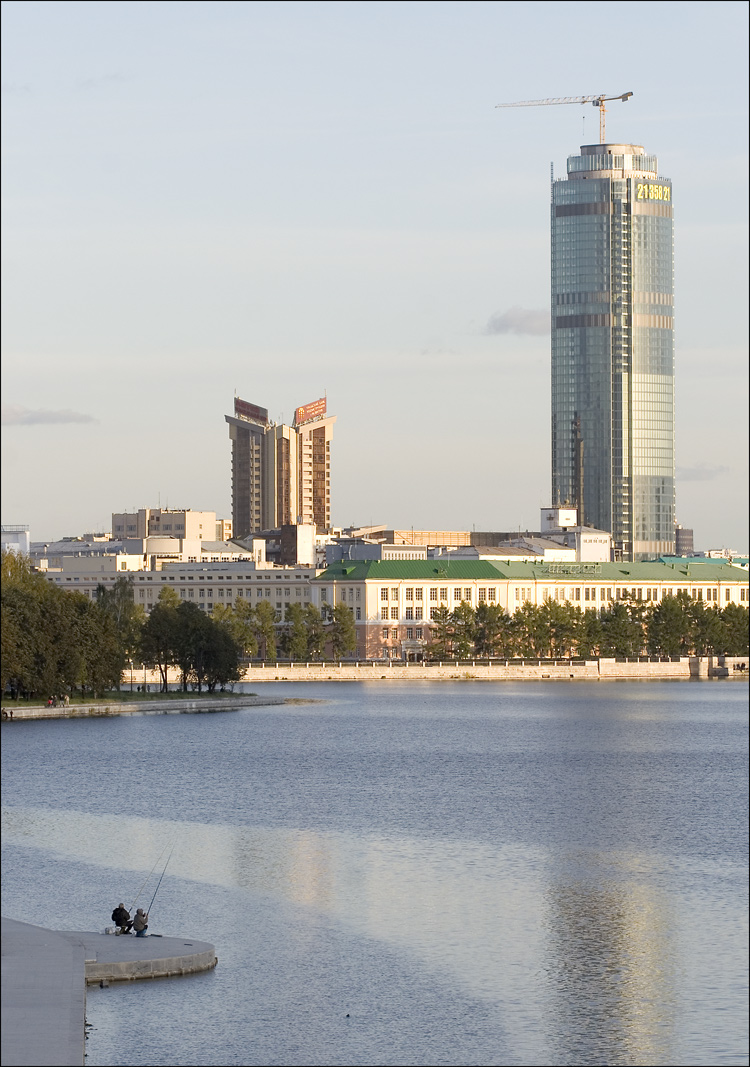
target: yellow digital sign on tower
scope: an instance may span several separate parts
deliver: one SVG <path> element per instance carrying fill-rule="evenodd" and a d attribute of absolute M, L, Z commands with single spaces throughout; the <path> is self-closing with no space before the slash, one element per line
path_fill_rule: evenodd
<path fill-rule="evenodd" d="M 671 202 L 671 186 L 661 183 L 647 183 L 646 182 L 634 182 L 636 201 L 664 201 Z"/>

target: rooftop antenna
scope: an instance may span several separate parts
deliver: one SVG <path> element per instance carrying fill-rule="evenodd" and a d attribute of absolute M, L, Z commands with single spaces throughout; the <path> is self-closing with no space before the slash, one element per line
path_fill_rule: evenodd
<path fill-rule="evenodd" d="M 511 107 L 524 107 L 553 105 L 577 103 L 581 104 L 590 103 L 599 108 L 600 118 L 600 143 L 605 144 L 605 129 L 606 101 L 620 100 L 625 102 L 634 95 L 631 91 L 613 96 L 606 96 L 602 94 L 575 97 L 553 98 L 499 104 L 495 106 L 500 108 Z"/>

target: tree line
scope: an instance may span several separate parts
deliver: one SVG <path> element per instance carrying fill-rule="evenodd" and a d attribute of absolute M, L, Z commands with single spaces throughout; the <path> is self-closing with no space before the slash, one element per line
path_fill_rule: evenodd
<path fill-rule="evenodd" d="M 82 594 L 58 588 L 33 569 L 28 558 L 9 552 L 2 552 L 0 681 L 3 693 L 31 697 L 61 696 L 77 691 L 97 695 L 119 687 L 128 663 L 157 668 L 165 691 L 170 670 L 178 669 L 183 688 L 220 689 L 241 678 L 243 661 L 256 657 L 272 661 L 280 658 L 297 661 L 340 660 L 357 652 L 356 628 L 351 608 L 342 603 L 324 608 L 324 615 L 313 605 L 289 605 L 283 623 L 269 603 L 238 599 L 234 606 L 219 605 L 210 615 L 166 587 L 149 615 L 134 602 L 132 580 L 121 576 L 110 589 L 100 585 L 93 601 Z M 430 622 L 429 639 L 424 649 L 425 659 L 520 658 L 576 658 L 705 655 L 748 655 L 748 609 L 735 604 L 708 606 L 683 592 L 653 604 L 628 598 L 597 611 L 550 599 L 537 606 L 527 602 L 510 616 L 498 604 L 483 602 L 475 609 L 465 601 L 454 610 L 439 607 Z"/>
<path fill-rule="evenodd" d="M 581 610 L 577 605 L 550 599 L 538 606 L 528 602 L 509 615 L 497 604 L 482 601 L 475 610 L 465 601 L 452 612 L 446 607 L 437 609 L 431 621 L 431 637 L 426 653 L 430 659 L 511 658 L 561 658 L 636 657 L 643 654 L 669 656 L 726 654 L 737 656 L 748 655 L 748 608 L 729 603 L 722 609 L 691 598 L 684 591 L 655 603 L 626 598 L 601 609 Z"/>
<path fill-rule="evenodd" d="M 14 697 L 56 697 L 75 692 L 96 695 L 119 688 L 128 663 L 159 669 L 162 690 L 166 692 L 168 673 L 175 668 L 180 672 L 182 688 L 213 691 L 241 678 L 243 660 L 253 657 L 319 660 L 327 653 L 338 659 L 356 650 L 356 636 L 352 611 L 341 603 L 321 614 L 314 606 L 289 606 L 283 625 L 270 604 L 238 601 L 236 607 L 219 606 L 209 615 L 167 587 L 148 616 L 134 601 L 132 580 L 122 576 L 109 588 L 99 585 L 93 601 L 81 593 L 58 588 L 32 568 L 29 558 L 4 550 L 0 566 L 1 626 L 0 685 Z"/>

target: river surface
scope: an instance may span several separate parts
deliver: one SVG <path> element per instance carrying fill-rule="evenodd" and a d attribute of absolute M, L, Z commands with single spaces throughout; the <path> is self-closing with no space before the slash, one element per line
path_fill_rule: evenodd
<path fill-rule="evenodd" d="M 273 684 L 253 691 L 315 702 L 217 713 L 3 723 L 3 915 L 56 929 L 103 930 L 117 902 L 146 907 L 171 856 L 152 909 L 151 932 L 209 941 L 217 947 L 218 968 L 203 975 L 88 988 L 87 1065 L 747 1065 L 748 687 L 732 682 L 482 683 L 468 682 Z"/>

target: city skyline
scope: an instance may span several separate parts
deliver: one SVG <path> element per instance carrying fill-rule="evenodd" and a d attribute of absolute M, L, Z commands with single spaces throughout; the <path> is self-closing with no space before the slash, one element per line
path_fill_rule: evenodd
<path fill-rule="evenodd" d="M 159 504 L 231 512 L 229 441 L 221 425 L 231 394 L 263 398 L 274 421 L 291 422 L 293 399 L 326 395 L 338 417 L 332 475 L 332 523 L 446 529 L 536 529 L 540 507 L 550 506 L 549 174 L 598 135 L 598 113 L 590 106 L 495 110 L 501 101 L 632 90 L 633 98 L 608 105 L 607 139 L 646 145 L 675 184 L 677 522 L 692 528 L 699 548 L 747 549 L 747 323 L 746 5 L 691 4 L 676 21 L 669 8 L 636 2 L 627 9 L 640 46 L 618 53 L 622 17 L 615 6 L 442 4 L 192 4 L 179 13 L 169 4 L 15 3 L 4 3 L 3 430 L 2 517 L 4 524 L 29 523 L 34 541 L 106 528 L 111 512 Z"/>

